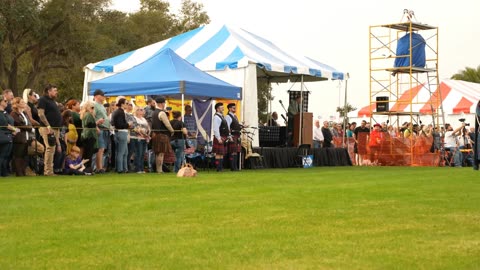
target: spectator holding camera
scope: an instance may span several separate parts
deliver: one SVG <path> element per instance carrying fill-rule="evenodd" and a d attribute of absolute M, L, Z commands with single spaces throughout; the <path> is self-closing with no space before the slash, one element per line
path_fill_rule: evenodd
<path fill-rule="evenodd" d="M 446 124 L 446 131 L 444 137 L 445 150 L 450 151 L 450 152 L 453 157 L 454 166 L 457 167 L 461 167 L 462 163 L 461 156 L 459 149 L 458 135 L 459 136 L 462 129 L 465 128 L 465 122 L 462 122 L 462 125 L 454 130 L 452 126 L 448 124 Z"/>

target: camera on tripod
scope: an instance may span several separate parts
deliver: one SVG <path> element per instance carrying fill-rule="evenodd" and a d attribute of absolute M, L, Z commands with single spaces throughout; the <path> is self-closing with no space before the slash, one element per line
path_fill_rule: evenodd
<path fill-rule="evenodd" d="M 466 121 L 465 118 L 460 118 L 459 121 L 463 123 Z M 470 123 L 465 123 L 465 126 L 470 126 Z"/>

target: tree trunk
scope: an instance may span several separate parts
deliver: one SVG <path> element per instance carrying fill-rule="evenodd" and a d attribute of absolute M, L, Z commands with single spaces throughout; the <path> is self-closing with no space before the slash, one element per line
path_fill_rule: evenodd
<path fill-rule="evenodd" d="M 10 72 L 8 75 L 8 86 L 12 91 L 15 97 L 16 96 L 17 97 L 19 93 L 18 88 L 17 79 L 18 67 L 18 63 L 16 58 L 13 58 L 11 64 Z"/>
<path fill-rule="evenodd" d="M 37 46 L 32 52 L 32 67 L 27 77 L 24 88 L 32 88 L 35 84 L 36 78 L 41 72 L 40 62 L 41 62 L 40 46 Z"/>

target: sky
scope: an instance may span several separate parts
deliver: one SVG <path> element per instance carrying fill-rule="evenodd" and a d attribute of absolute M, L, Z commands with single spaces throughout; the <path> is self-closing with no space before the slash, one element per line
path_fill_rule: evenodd
<path fill-rule="evenodd" d="M 348 82 L 331 81 L 306 84 L 306 89 L 311 92 L 309 107 L 315 118 L 324 119 L 337 116 L 336 107 L 344 105 L 344 94 L 347 89 L 347 102 L 359 109 L 369 104 L 369 26 L 388 24 L 401 22 L 404 8 L 415 11 L 416 21 L 438 27 L 439 32 L 438 58 L 440 79 L 448 78 L 467 67 L 477 68 L 480 64 L 480 22 L 477 18 L 480 10 L 480 0 L 459 0 L 455 1 L 409 0 L 396 1 L 384 0 L 354 0 L 332 1 L 299 0 L 293 1 L 263 0 L 239 0 L 235 1 L 217 0 L 191 0 L 202 4 L 212 22 L 224 24 L 244 29 L 273 42 L 280 48 L 290 51 L 294 51 L 334 67 L 338 70 L 348 72 L 350 76 Z M 288 100 L 287 90 L 300 90 L 300 83 L 274 85 L 272 111 L 284 112 L 277 100 Z M 127 12 L 136 12 L 139 8 L 139 0 L 113 0 L 112 8 Z M 170 0 L 171 11 L 175 14 L 182 0 Z"/>

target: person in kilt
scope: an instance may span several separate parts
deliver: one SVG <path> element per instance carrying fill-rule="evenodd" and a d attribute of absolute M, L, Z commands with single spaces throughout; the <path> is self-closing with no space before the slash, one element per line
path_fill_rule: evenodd
<path fill-rule="evenodd" d="M 152 115 L 152 148 L 156 156 L 156 169 L 157 173 L 163 173 L 162 167 L 164 159 L 164 155 L 172 152 L 172 148 L 170 142 L 170 137 L 175 133 L 171 125 L 165 110 L 165 98 L 161 97 L 157 97 L 155 101 L 157 105 Z"/>
<path fill-rule="evenodd" d="M 227 150 L 229 154 L 230 167 L 232 171 L 239 171 L 238 162 L 238 154 L 241 150 L 241 146 L 239 142 L 242 126 L 240 124 L 236 115 L 236 103 L 230 103 L 227 105 L 228 113 L 225 117 L 230 131 L 231 137 L 227 145 Z"/>
<path fill-rule="evenodd" d="M 224 108 L 223 103 L 217 103 L 215 106 L 215 110 L 216 112 L 213 117 L 213 129 L 214 135 L 212 152 L 215 153 L 215 164 L 218 172 L 223 170 L 223 157 L 226 153 L 226 142 L 229 137 L 229 131 L 228 124 L 223 114 Z"/>

